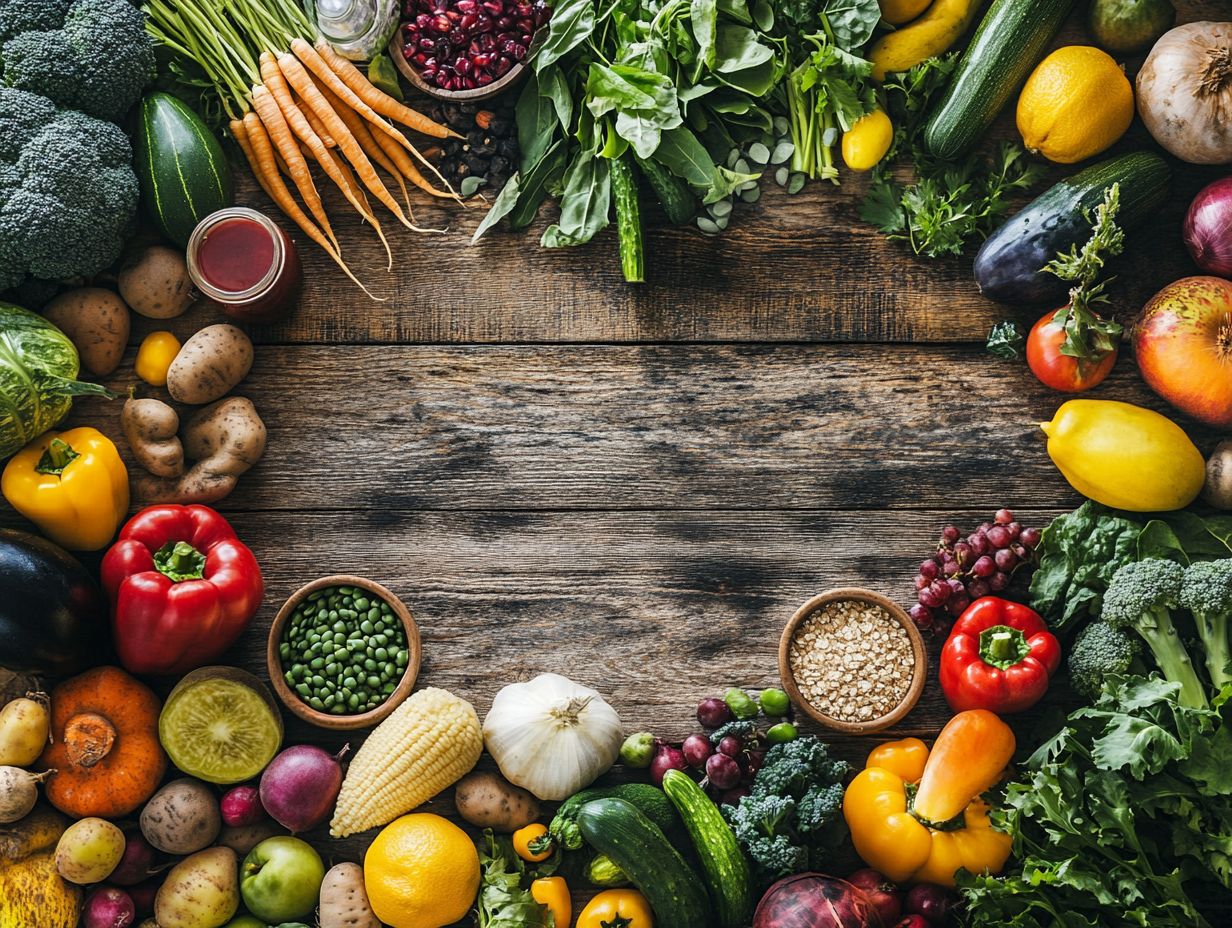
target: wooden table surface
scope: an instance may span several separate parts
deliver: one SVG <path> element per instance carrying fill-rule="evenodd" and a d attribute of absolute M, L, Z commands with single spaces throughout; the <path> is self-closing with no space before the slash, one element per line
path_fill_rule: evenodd
<path fill-rule="evenodd" d="M 419 621 L 425 650 L 419 684 L 445 687 L 472 701 L 482 718 L 498 688 L 545 671 L 561 672 L 608 695 L 629 732 L 644 729 L 676 739 L 695 731 L 694 704 L 734 684 L 754 689 L 777 684 L 776 649 L 782 625 L 802 601 L 826 587 L 864 584 L 909 605 L 914 571 L 947 521 L 970 529 L 1004 505 L 1035 526 L 1081 502 L 1050 463 L 1037 422 L 1048 420 L 1064 397 L 1040 386 L 1022 364 L 993 359 L 982 348 L 990 324 L 1011 316 L 1029 326 L 1040 310 L 1006 308 L 979 297 L 967 259 L 923 261 L 858 220 L 863 179 L 845 173 L 842 188 L 815 182 L 794 198 L 769 189 L 756 205 L 741 205 L 720 239 L 658 225 L 647 230 L 648 285 L 622 283 L 612 231 L 579 249 L 543 250 L 536 245 L 547 216 L 524 234 L 501 232 L 468 246 L 479 212 L 423 209 L 419 219 L 451 226 L 446 236 L 393 231 L 394 267 L 389 274 L 372 232 L 332 208 L 347 258 L 385 303 L 368 301 L 315 247 L 301 243 L 307 281 L 299 310 L 284 324 L 252 330 L 257 362 L 237 393 L 253 398 L 269 429 L 268 452 L 220 508 L 255 552 L 266 576 L 267 599 L 252 626 L 225 660 L 264 675 L 265 638 L 273 615 L 294 588 L 325 573 L 355 573 L 384 582 L 404 599 Z M 1219 172 L 1178 166 L 1172 199 L 1152 227 L 1135 232 L 1111 292 L 1113 310 L 1127 322 L 1157 288 L 1196 271 L 1178 241 L 1180 217 L 1194 192 Z M 858 764 L 877 739 L 933 734 L 949 715 L 933 673 L 918 707 L 899 726 L 875 738 L 835 738 L 837 753 Z M 1142 383 L 1128 355 L 1094 395 L 1167 409 Z M 120 443 L 119 405 L 82 399 L 72 421 L 97 423 Z M 328 860 L 358 859 L 374 833 L 331 842 L 321 833 L 311 836 Z M 300 724 L 287 714 L 287 740 L 337 748 L 347 738 Z M 203 304 L 168 326 L 183 337 L 220 317 Z M 136 343 L 156 325 L 136 317 L 131 350 L 110 386 L 129 387 Z M 1220 0 L 1186 0 L 1182 19 L 1227 18 Z M 238 202 L 275 213 L 241 168 Z M 1185 421 L 1204 451 L 1217 436 Z M 452 790 L 429 807 L 451 815 Z M 1084 40 L 1075 21 L 1062 44 Z M 0 523 L 22 524 L 7 508 Z"/>

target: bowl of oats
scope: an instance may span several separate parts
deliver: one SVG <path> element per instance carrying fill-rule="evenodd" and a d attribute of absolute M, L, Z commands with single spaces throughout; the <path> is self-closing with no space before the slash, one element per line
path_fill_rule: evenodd
<path fill-rule="evenodd" d="M 797 610 L 785 627 L 778 652 L 782 684 L 794 703 L 819 724 L 838 731 L 860 734 L 879 731 L 900 721 L 917 704 L 927 676 L 927 653 L 922 637 L 904 610 L 886 597 L 871 590 L 853 587 L 830 590 L 813 597 Z"/>

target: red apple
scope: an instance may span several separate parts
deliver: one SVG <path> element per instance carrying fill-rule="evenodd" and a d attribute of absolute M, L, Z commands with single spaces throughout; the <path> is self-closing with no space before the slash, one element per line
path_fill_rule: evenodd
<path fill-rule="evenodd" d="M 1138 364 L 1144 380 L 1158 394 L 1183 412 L 1207 424 L 1225 428 L 1232 427 L 1232 281 L 1210 276 L 1195 276 L 1179 280 L 1161 290 L 1146 305 L 1134 329 L 1134 346 Z"/>

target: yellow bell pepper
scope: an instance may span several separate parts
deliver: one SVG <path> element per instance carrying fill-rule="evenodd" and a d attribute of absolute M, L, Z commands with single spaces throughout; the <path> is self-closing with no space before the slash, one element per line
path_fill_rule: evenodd
<path fill-rule="evenodd" d="M 953 887 L 957 870 L 998 873 L 1010 855 L 1012 837 L 991 827 L 987 804 L 978 797 L 996 782 L 1014 753 L 1015 740 L 1011 729 L 994 714 L 985 710 L 971 710 L 957 714 L 940 733 L 931 752 L 916 738 L 882 745 L 870 754 L 865 769 L 857 775 L 844 793 L 843 810 L 858 854 L 867 864 L 897 882 L 929 882 Z"/>
<path fill-rule="evenodd" d="M 591 899 L 579 916 L 576 928 L 654 928 L 654 917 L 650 906 L 645 898 L 640 892 L 630 889 L 614 889 L 600 892 Z"/>
<path fill-rule="evenodd" d="M 512 836 L 512 843 L 515 851 L 522 860 L 529 862 L 541 862 L 549 858 L 555 849 L 550 837 L 548 828 L 541 823 L 532 823 L 514 832 Z"/>
<path fill-rule="evenodd" d="M 572 907 L 570 891 L 565 880 L 558 876 L 535 879 L 531 884 L 530 891 L 533 899 L 541 905 L 545 906 L 553 915 L 556 928 L 569 928 L 571 923 Z"/>
<path fill-rule="evenodd" d="M 0 477 L 0 490 L 14 509 L 31 521 L 51 540 L 69 550 L 88 551 L 101 549 L 112 540 L 129 507 L 129 488 L 127 471 L 114 444 L 95 428 L 79 427 L 60 433 L 48 431 L 27 445 L 11 458 Z"/>

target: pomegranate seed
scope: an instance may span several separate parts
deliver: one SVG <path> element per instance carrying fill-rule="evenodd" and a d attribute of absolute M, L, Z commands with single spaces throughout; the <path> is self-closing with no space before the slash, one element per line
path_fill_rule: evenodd
<path fill-rule="evenodd" d="M 496 28 L 502 31 L 506 31 L 512 28 L 514 23 L 513 17 L 505 15 L 507 16 L 501 16 L 496 22 Z"/>
<path fill-rule="evenodd" d="M 417 65 L 422 67 L 428 62 L 428 57 L 424 52 L 416 53 L 411 60 Z"/>
<path fill-rule="evenodd" d="M 457 0 L 454 7 L 461 13 L 465 14 L 477 12 L 478 4 L 475 0 Z"/>
<path fill-rule="evenodd" d="M 512 56 L 515 60 L 520 61 L 524 58 L 527 52 L 527 46 L 520 44 L 516 44 L 511 53 Z"/>
<path fill-rule="evenodd" d="M 490 32 L 493 27 L 493 19 L 485 13 L 479 13 L 476 22 L 473 32 L 480 33 Z"/>
<path fill-rule="evenodd" d="M 475 79 L 478 86 L 485 86 L 493 82 L 494 78 L 492 74 L 486 71 L 477 74 Z"/>
<path fill-rule="evenodd" d="M 519 3 L 514 7 L 516 15 L 520 18 L 525 18 L 530 17 L 533 13 L 533 6 L 528 3 Z"/>
<path fill-rule="evenodd" d="M 421 37 L 418 42 L 418 48 L 424 51 L 433 51 L 436 47 L 436 41 L 428 37 Z"/>
<path fill-rule="evenodd" d="M 459 56 L 454 62 L 453 67 L 456 73 L 461 75 L 465 75 L 469 73 L 471 69 L 471 61 L 464 56 Z"/>
<path fill-rule="evenodd" d="M 452 24 L 448 17 L 444 15 L 437 15 L 432 22 L 432 27 L 433 31 L 443 34 L 448 32 L 452 29 Z"/>
<path fill-rule="evenodd" d="M 493 56 L 486 53 L 472 54 L 471 61 L 472 65 L 477 69 L 484 69 L 492 62 Z"/>
<path fill-rule="evenodd" d="M 468 76 L 459 79 L 459 84 L 465 89 L 473 89 L 476 87 L 476 83 L 474 79 Z"/>
<path fill-rule="evenodd" d="M 525 34 L 533 33 L 535 26 L 534 22 L 528 18 L 525 18 L 518 20 L 517 25 L 520 31 Z"/>
<path fill-rule="evenodd" d="M 513 67 L 513 62 L 509 57 L 502 56 L 496 61 L 495 72 L 496 76 L 503 76 Z"/>
<path fill-rule="evenodd" d="M 478 18 L 474 13 L 469 13 L 464 15 L 463 15 L 459 21 L 459 27 L 464 30 L 468 31 L 472 30 Z"/>

